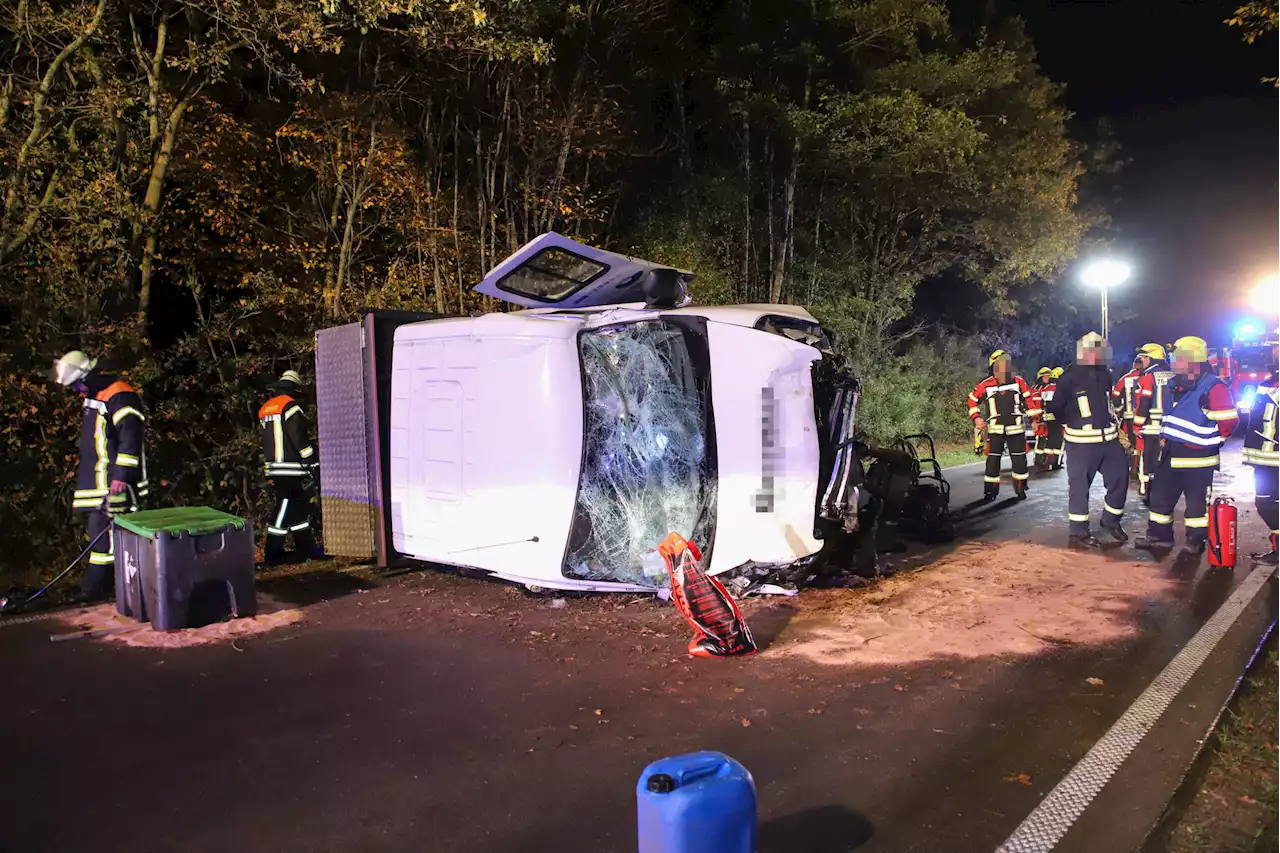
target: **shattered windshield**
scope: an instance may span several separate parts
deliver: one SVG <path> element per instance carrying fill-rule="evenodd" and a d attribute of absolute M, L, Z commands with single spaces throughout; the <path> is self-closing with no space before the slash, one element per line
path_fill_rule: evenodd
<path fill-rule="evenodd" d="M 583 463 L 574 522 L 563 571 L 567 577 L 658 586 L 666 582 L 665 567 L 655 548 L 673 530 L 707 549 L 714 524 L 715 459 L 711 409 L 709 360 L 704 326 L 698 321 L 658 319 L 584 332 L 578 340 L 583 372 L 585 418 Z"/>

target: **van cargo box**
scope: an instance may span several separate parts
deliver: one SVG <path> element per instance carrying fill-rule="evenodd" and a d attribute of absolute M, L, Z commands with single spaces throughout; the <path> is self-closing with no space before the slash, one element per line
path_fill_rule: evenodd
<path fill-rule="evenodd" d="M 390 386 L 394 330 L 401 325 L 437 318 L 433 313 L 365 309 L 361 321 L 316 331 L 316 390 L 321 504 L 324 550 L 331 555 L 375 560 L 384 568 L 393 559 L 388 508 L 390 499 L 389 460 Z"/>

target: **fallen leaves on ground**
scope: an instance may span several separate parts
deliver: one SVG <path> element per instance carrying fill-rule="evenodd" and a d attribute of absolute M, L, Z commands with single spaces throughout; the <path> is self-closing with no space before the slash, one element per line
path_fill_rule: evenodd
<path fill-rule="evenodd" d="M 742 718 L 740 721 L 742 727 L 749 727 L 752 725 L 751 721 L 747 718 Z"/>
<path fill-rule="evenodd" d="M 1023 785 L 1031 786 L 1032 782 L 1032 777 L 1024 773 L 1019 773 L 1004 777 L 1003 781 L 1016 782 Z"/>
<path fill-rule="evenodd" d="M 1098 687 L 1102 686 L 1106 683 L 1102 679 L 1094 677 L 1090 677 L 1085 679 L 1086 683 L 1090 684 L 1091 686 Z"/>
<path fill-rule="evenodd" d="M 597 708 L 593 710 L 593 714 L 597 716 L 601 716 L 602 714 L 602 709 Z"/>
<path fill-rule="evenodd" d="M 1248 795 L 1242 795 L 1237 798 L 1241 803 L 1249 805 L 1256 805 L 1258 801 L 1250 796 Z"/>

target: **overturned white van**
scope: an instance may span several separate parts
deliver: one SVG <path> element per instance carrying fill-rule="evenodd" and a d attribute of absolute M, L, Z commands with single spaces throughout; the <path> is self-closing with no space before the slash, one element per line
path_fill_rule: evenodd
<path fill-rule="evenodd" d="M 806 310 L 786 305 L 690 306 L 682 291 L 693 274 L 589 247 L 550 232 L 535 239 L 487 275 L 476 291 L 523 306 L 523 310 L 452 319 L 369 312 L 363 322 L 317 333 L 317 387 L 322 498 L 327 551 L 386 562 L 397 556 L 477 570 L 529 586 L 580 590 L 653 591 L 667 582 L 653 551 L 669 530 L 706 546 L 708 569 L 717 574 L 746 564 L 785 565 L 810 558 L 822 549 L 824 522 L 843 524 L 856 513 L 858 473 L 848 459 L 857 383 L 833 365 L 822 328 Z"/>

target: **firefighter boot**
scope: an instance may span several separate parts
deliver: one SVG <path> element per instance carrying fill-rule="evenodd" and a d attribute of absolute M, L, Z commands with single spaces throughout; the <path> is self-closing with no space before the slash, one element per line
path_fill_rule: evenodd
<path fill-rule="evenodd" d="M 278 534 L 268 534 L 264 544 L 264 553 L 263 564 L 266 565 L 274 564 L 283 561 L 286 556 L 286 537 Z"/>
<path fill-rule="evenodd" d="M 1174 546 L 1174 542 L 1159 539 L 1155 539 L 1148 536 L 1142 536 L 1133 541 L 1133 548 L 1154 553 L 1158 555 L 1163 554 L 1167 554 Z"/>
<path fill-rule="evenodd" d="M 1089 533 L 1070 535 L 1068 539 L 1068 547 L 1073 550 L 1093 550 L 1101 547 L 1101 543 Z"/>
<path fill-rule="evenodd" d="M 1103 525 L 1101 528 L 1101 533 L 1103 537 L 1103 541 L 1112 544 L 1122 544 L 1129 541 L 1129 537 L 1125 531 L 1118 525 L 1112 526 Z"/>
<path fill-rule="evenodd" d="M 998 496 L 999 486 L 996 484 L 987 484 L 984 486 L 983 501 L 987 503 L 994 502 Z"/>
<path fill-rule="evenodd" d="M 1272 533 L 1269 540 L 1270 544 L 1270 551 L 1253 556 L 1256 563 L 1266 565 L 1277 565 L 1280 560 L 1280 551 L 1277 533 Z"/>
<path fill-rule="evenodd" d="M 316 544 L 313 534 L 310 528 L 302 531 L 298 531 L 293 534 L 293 538 L 296 558 L 300 561 L 315 559 L 323 556 L 323 552 Z"/>
<path fill-rule="evenodd" d="M 1013 485 L 1016 498 L 1020 501 L 1027 499 L 1027 481 L 1015 479 Z"/>

